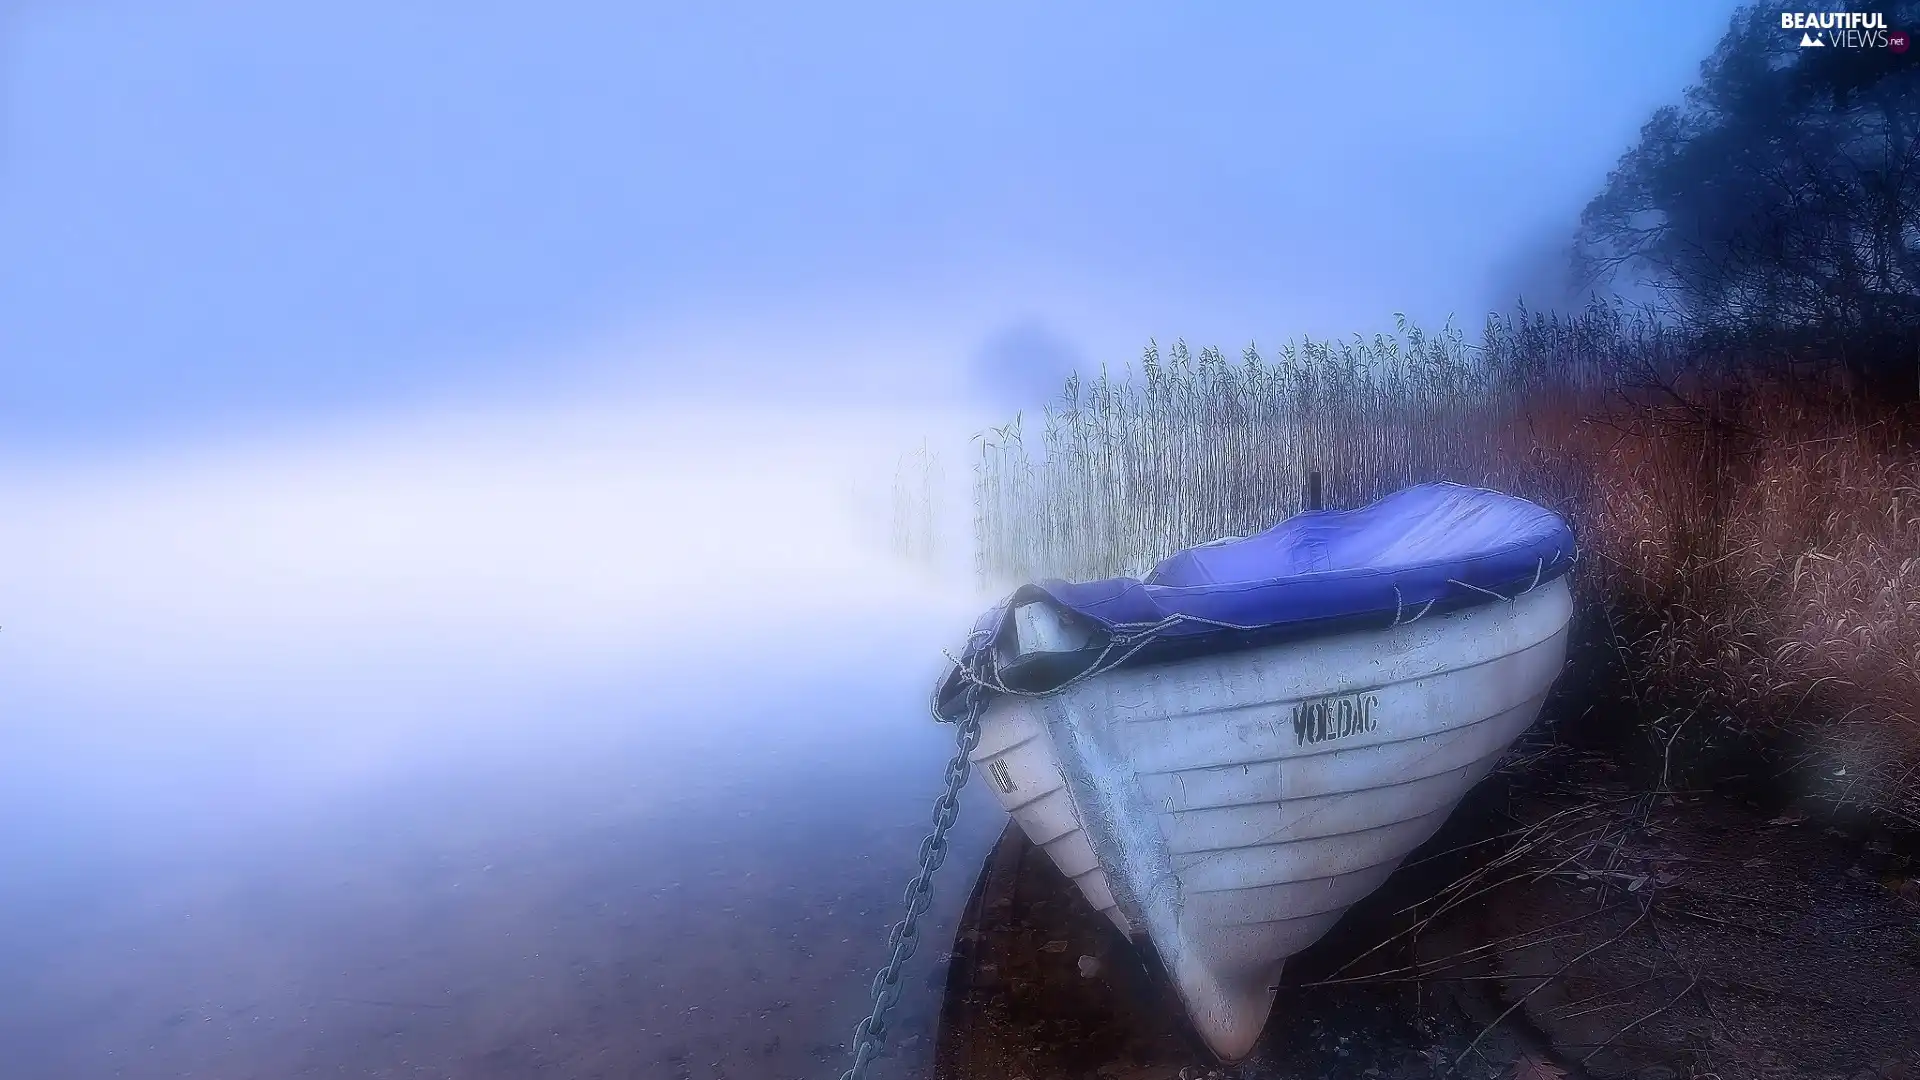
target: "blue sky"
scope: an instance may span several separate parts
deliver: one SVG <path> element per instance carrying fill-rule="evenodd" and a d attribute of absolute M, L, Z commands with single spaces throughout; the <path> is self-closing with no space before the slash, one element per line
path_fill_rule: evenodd
<path fill-rule="evenodd" d="M 1639 0 L 1586 4 L 972 4 L 940 10 L 895 4 L 266 4 L 90 2 L 16 4 L 0 27 L 0 450 L 37 457 L 196 439 L 413 402 L 615 383 L 641 396 L 829 393 L 927 397 L 967 389 L 966 367 L 1008 340 L 1045 343 L 1043 359 L 1123 360 L 1150 335 L 1227 342 L 1382 328 L 1393 311 L 1472 317 L 1530 284 L 1530 271 L 1656 105 L 1676 98 L 1724 27 L 1730 6 Z"/>

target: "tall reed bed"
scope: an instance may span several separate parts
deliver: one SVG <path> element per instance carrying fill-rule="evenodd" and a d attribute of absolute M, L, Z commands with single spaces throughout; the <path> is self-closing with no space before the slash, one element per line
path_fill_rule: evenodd
<path fill-rule="evenodd" d="M 1442 479 L 1489 485 L 1518 482 L 1543 464 L 1529 453 L 1527 419 L 1543 392 L 1589 396 L 1606 390 L 1609 367 L 1597 347 L 1625 333 L 1619 313 L 1598 308 L 1580 320 L 1491 321 L 1477 345 L 1451 326 L 1431 336 L 1402 320 L 1394 335 L 1288 344 L 1270 358 L 1250 344 L 1234 362 L 1212 347 L 1195 354 L 1181 341 L 1164 352 L 1150 343 L 1136 367 L 1086 380 L 1073 377 L 1031 425 L 1024 415 L 981 436 L 975 472 L 977 570 L 988 584 L 1053 575 L 1072 579 L 1144 572 L 1162 557 L 1194 543 L 1261 530 L 1300 510 L 1307 473 L 1320 472 L 1327 505 L 1358 505 L 1413 483 Z M 1563 502 L 1572 491 L 1554 491 L 1548 501 Z"/>
<path fill-rule="evenodd" d="M 1605 615 L 1606 649 L 1628 675 L 1634 716 L 1669 751 L 1683 738 L 1786 745 L 1820 795 L 1871 806 L 1920 827 L 1920 474 L 1911 416 L 1867 406 L 1744 346 L 1713 346 L 1617 310 L 1598 306 L 1572 319 L 1519 314 L 1489 321 L 1475 341 L 1450 327 L 1432 336 L 1402 322 L 1393 335 L 1290 345 L 1271 355 L 1149 346 L 1134 367 L 1067 383 L 1057 401 L 980 436 L 973 477 L 976 572 L 993 587 L 1041 577 L 1089 578 L 1143 573 L 1168 554 L 1198 542 L 1261 530 L 1299 511 L 1307 473 L 1321 472 L 1326 505 L 1354 507 L 1409 484 L 1438 479 L 1498 488 L 1561 510 L 1576 525 L 1584 558 L 1574 583 L 1584 608 Z"/>

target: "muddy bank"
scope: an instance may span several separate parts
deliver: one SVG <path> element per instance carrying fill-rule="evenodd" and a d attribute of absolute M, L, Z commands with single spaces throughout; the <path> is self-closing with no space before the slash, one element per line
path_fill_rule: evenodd
<path fill-rule="evenodd" d="M 1205 1075 L 1213 1060 L 1185 1029 L 1170 993 L 1113 927 L 1093 911 L 1046 857 L 1010 822 L 976 882 L 954 944 L 935 1051 L 935 1080 L 1163 1080 Z M 1454 1062 L 1472 1046 L 1470 1075 L 1554 1076 L 1546 1048 L 1520 1021 L 1485 1027 L 1497 1004 L 1489 991 L 1455 981 L 1444 985 L 1403 977 L 1414 951 L 1405 930 L 1419 917 L 1407 904 L 1463 853 L 1454 849 L 1484 821 L 1478 807 L 1455 820 L 1431 846 L 1438 854 L 1357 907 L 1329 937 L 1290 963 L 1267 1032 L 1249 1060 L 1231 1074 L 1245 1080 L 1315 1077 L 1414 1078 L 1458 1075 Z"/>
<path fill-rule="evenodd" d="M 1777 815 L 1712 793 L 1652 797 L 1593 784 L 1552 797 L 1528 797 L 1518 809 L 1526 819 L 1555 824 L 1528 839 L 1534 845 L 1459 929 L 1463 936 L 1500 945 L 1452 974 L 1490 977 L 1507 1005 L 1547 1037 L 1560 1061 L 1598 1077 L 1834 1078 L 1838 1080 L 1903 1080 L 1920 1076 L 1920 892 L 1912 857 L 1796 814 Z"/>
<path fill-rule="evenodd" d="M 1920 1075 L 1920 888 L 1913 856 L 1810 820 L 1711 792 L 1656 796 L 1608 780 L 1614 763 L 1544 741 L 1519 750 L 1510 766 L 1469 796 L 1446 828 L 1318 945 L 1290 962 L 1268 1031 L 1238 1078 L 1597 1077 L 1912 1080 Z M 1116 931 L 1093 913 L 1049 861 L 1011 825 L 978 877 L 954 945 L 935 1054 L 937 1080 L 1082 1078 L 1161 1080 L 1211 1065 L 1180 1025 L 1176 1006 Z"/>

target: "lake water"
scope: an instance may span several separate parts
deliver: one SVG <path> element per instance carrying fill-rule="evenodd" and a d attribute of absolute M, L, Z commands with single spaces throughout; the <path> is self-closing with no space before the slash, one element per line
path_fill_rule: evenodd
<path fill-rule="evenodd" d="M 11 510 L 0 534 L 0 862 L 0 1074 L 11 1080 L 106 1077 L 838 1077 L 938 792 L 953 731 L 926 716 L 941 649 L 962 637 L 979 601 L 887 567 L 840 500 L 855 466 L 904 441 L 882 431 L 861 445 L 763 416 L 722 421 L 570 410 L 440 418 L 116 462 L 10 464 L 0 477 Z M 968 889 L 1003 819 L 974 787 L 897 1015 L 894 1052 L 875 1075 L 904 1075 L 930 1061 L 943 958 Z"/>
<path fill-rule="evenodd" d="M 894 612 L 826 645 L 797 639 L 795 654 L 771 662 L 687 660 L 666 695 L 650 680 L 561 695 L 488 717 L 480 737 L 433 742 L 365 777 L 296 799 L 275 791 L 313 783 L 297 747 L 207 739 L 189 747 L 148 745 L 111 768 L 96 753 L 77 768 L 56 741 L 6 763 L 6 878 L 0 892 L 0 1057 L 14 1080 L 77 1077 L 835 1077 L 926 827 L 952 730 L 925 717 L 928 669 L 940 643 L 929 622 Z M 959 906 L 1002 819 L 974 785 L 895 1027 L 900 1050 L 880 1076 L 929 1058 L 939 994 L 938 970 Z"/>

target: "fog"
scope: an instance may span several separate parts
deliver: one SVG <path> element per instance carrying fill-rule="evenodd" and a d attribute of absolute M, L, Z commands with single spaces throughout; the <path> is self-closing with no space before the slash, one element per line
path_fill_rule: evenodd
<path fill-rule="evenodd" d="M 798 1053 L 849 1028 L 893 895 L 906 876 L 952 731 L 928 720 L 926 692 L 982 601 L 962 579 L 895 560 L 884 502 L 901 446 L 928 430 L 964 430 L 964 415 L 647 402 L 579 394 L 406 410 L 274 434 L 64 464 L 13 461 L 0 478 L 4 669 L 0 676 L 0 860 L 14 868 L 0 883 L 0 1045 L 21 1075 L 174 1075 L 206 1069 L 281 1073 L 303 1062 L 362 1072 L 393 1060 L 432 1061 L 460 1076 L 496 1066 L 501 1042 L 638 1063 L 683 1053 L 746 1054 L 786 1029 Z M 608 991 L 530 992 L 528 983 L 574 986 L 584 963 L 606 971 L 645 968 L 613 1036 L 568 1034 Z M 749 1044 L 738 1022 L 668 1023 L 691 1003 L 764 1012 L 802 992 L 808 1004 Z M 843 958 L 819 963 L 778 959 L 820 933 L 822 914 Z M 959 848 L 975 860 L 996 823 L 975 805 Z M 930 1024 L 931 999 L 914 1000 L 902 1015 Z M 721 944 L 745 932 L 766 941 L 742 952 Z"/>
<path fill-rule="evenodd" d="M 933 579 L 890 556 L 883 494 L 908 437 L 965 424 L 960 416 L 829 408 L 810 411 L 560 400 L 402 412 L 283 434 L 54 467 L 15 465 L 0 475 L 0 560 L 12 569 L 0 586 L 7 644 L 1 681 L 11 790 L 31 776 L 57 804 L 120 803 L 131 821 L 151 821 L 151 798 L 186 822 L 258 822 L 275 809 L 446 757 L 561 743 L 599 725 L 648 723 L 663 749 L 736 722 L 719 700 L 777 702 L 827 662 L 857 669 L 876 648 L 930 681 L 939 661 L 937 642 L 962 632 L 974 601 L 963 581 Z M 649 717 L 562 703 L 607 686 L 644 687 Z M 703 714 L 694 726 L 660 719 L 690 708 Z M 921 634 L 918 653 L 906 653 L 901 633 Z"/>
<path fill-rule="evenodd" d="M 1121 366 L 1151 337 L 1226 347 L 1386 329 L 1399 310 L 1433 325 L 1541 292 L 1559 236 L 1654 107 L 1675 97 L 1725 22 L 1724 4 L 1390 6 L 1360 15 L 1259 5 L 986 7 L 570 5 L 562 12 L 382 3 L 328 7 L 102 3 L 9 5 L 0 16 L 0 812 L 0 1054 L 21 1076 L 235 1074 L 575 1075 L 611 1066 L 650 1076 L 713 1060 L 740 1075 L 833 1073 L 919 842 L 951 732 L 925 718 L 930 682 L 981 606 L 961 541 L 972 434 L 1039 405 L 1069 371 Z M 889 554 L 890 489 L 902 453 L 925 442 L 941 456 L 948 544 L 937 574 Z M 969 880 L 999 819 L 974 814 L 954 861 Z M 925 1023 L 929 993 L 901 1003 Z"/>

